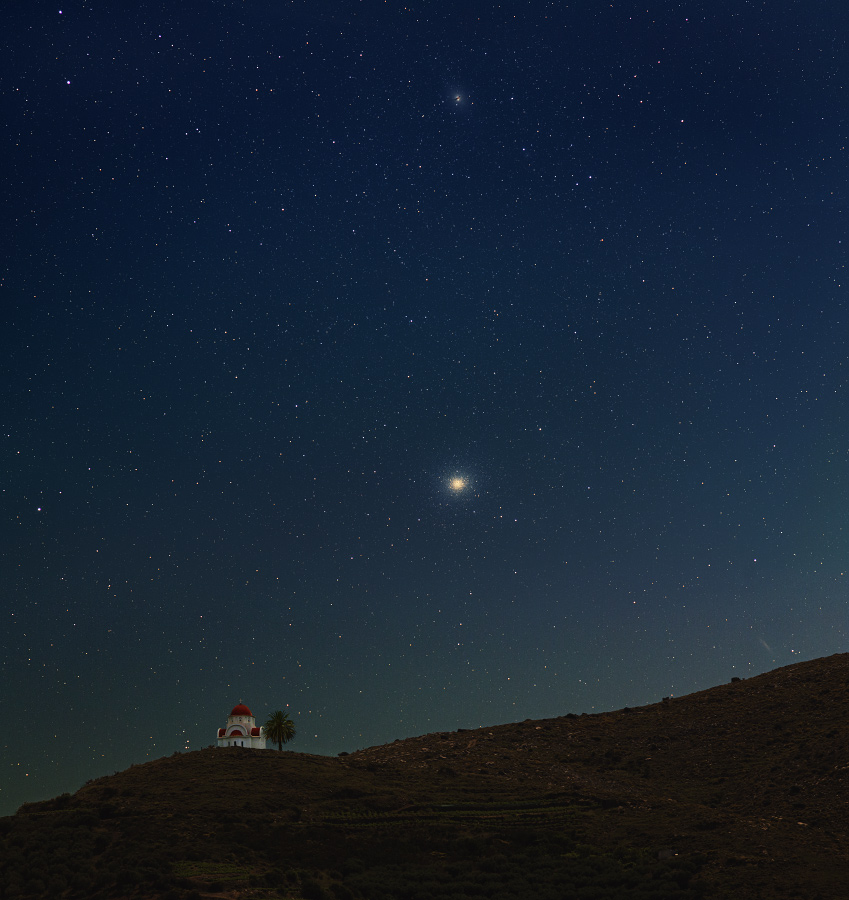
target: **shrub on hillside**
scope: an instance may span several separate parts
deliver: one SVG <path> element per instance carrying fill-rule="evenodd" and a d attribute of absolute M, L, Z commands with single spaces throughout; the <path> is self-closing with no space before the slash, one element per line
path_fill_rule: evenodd
<path fill-rule="evenodd" d="M 301 882 L 300 891 L 304 900 L 332 900 L 327 891 L 317 881 L 308 878 Z"/>

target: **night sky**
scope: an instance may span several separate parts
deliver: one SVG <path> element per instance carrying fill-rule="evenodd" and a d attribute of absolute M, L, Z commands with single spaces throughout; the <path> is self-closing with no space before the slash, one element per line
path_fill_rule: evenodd
<path fill-rule="evenodd" d="M 849 206 L 849 6 L 829 0 L 469 4 L 286 0 L 122 4 L 15 4 L 5 11 L 0 86 L 2 101 L 2 481 L 0 814 L 145 760 L 210 745 L 233 705 L 244 700 L 260 721 L 282 707 L 296 722 L 295 750 L 332 755 L 421 733 L 650 703 L 847 648 L 849 457 L 846 213 Z"/>

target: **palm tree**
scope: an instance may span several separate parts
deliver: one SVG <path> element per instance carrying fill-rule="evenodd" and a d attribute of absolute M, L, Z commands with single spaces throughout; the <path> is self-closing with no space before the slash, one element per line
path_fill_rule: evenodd
<path fill-rule="evenodd" d="M 282 752 L 282 744 L 292 740 L 296 735 L 296 730 L 292 721 L 287 714 L 279 710 L 272 713 L 264 726 L 266 737 L 274 743 L 278 743 L 278 750 Z"/>

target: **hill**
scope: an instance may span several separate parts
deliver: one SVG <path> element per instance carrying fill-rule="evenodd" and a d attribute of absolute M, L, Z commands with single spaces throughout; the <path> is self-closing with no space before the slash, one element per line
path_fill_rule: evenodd
<path fill-rule="evenodd" d="M 0 898 L 263 898 L 440 900 L 444 898 L 599 898 L 734 898 L 744 900 L 845 898 L 849 881 L 849 828 L 846 811 L 849 764 L 849 653 L 781 668 L 754 678 L 642 707 L 594 715 L 573 715 L 413 738 L 332 758 L 287 752 L 210 749 L 163 758 L 87 784 L 75 794 L 23 806 L 16 815 L 0 819 Z"/>

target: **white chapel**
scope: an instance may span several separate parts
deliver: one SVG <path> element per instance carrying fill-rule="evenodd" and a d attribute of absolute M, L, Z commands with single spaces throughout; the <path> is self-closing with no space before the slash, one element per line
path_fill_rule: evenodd
<path fill-rule="evenodd" d="M 242 747 L 254 749 L 266 749 L 266 739 L 264 727 L 257 727 L 252 712 L 246 705 L 240 703 L 232 709 L 228 717 L 226 727 L 218 729 L 217 746 L 222 747 Z"/>

